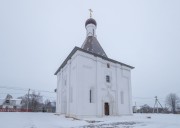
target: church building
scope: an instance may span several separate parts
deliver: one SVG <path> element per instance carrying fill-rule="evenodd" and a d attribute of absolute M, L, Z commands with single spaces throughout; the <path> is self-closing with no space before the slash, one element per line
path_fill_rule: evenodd
<path fill-rule="evenodd" d="M 60 66 L 55 73 L 57 77 L 57 91 L 56 112 L 60 114 L 64 114 L 70 117 L 83 117 L 96 116 L 100 117 L 108 115 L 116 116 L 125 115 L 132 115 L 132 103 L 131 80 L 131 71 L 134 67 L 112 59 L 108 57 L 98 41 L 96 35 L 97 22 L 91 17 L 85 22 L 86 34 L 86 38 L 84 42 L 81 47 L 75 47 Z"/>

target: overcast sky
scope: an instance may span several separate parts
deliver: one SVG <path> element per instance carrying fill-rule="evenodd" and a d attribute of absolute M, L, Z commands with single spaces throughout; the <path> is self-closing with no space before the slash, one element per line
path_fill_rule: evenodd
<path fill-rule="evenodd" d="M 5 93 L 12 93 L 15 97 L 24 94 L 23 90 L 5 89 L 1 87 L 7 87 L 42 90 L 46 90 L 52 92 L 56 87 L 56 76 L 53 75 L 63 61 L 75 46 L 81 47 L 82 44 L 86 37 L 85 22 L 89 17 L 88 9 L 91 8 L 93 11 L 93 17 L 97 22 L 97 38 L 103 48 L 108 56 L 108 57 L 135 67 L 132 71 L 132 81 L 133 105 L 136 100 L 137 105 L 148 104 L 153 104 L 154 100 L 154 96 L 158 96 L 164 106 L 164 100 L 167 94 L 172 92 L 176 93 L 180 96 L 180 0 L 112 0 L 110 1 L 100 0 L 31 0 L 27 1 L 23 0 L 0 0 L 0 88 L 0 98 L 3 98 Z M 46 97 L 55 97 L 55 94 L 45 93 Z"/>

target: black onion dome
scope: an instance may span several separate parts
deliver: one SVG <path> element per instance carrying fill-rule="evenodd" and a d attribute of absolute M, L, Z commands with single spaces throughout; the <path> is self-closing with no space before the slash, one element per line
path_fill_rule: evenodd
<path fill-rule="evenodd" d="M 87 19 L 87 21 L 85 23 L 85 27 L 89 24 L 94 24 L 96 27 L 97 25 L 96 21 L 92 18 L 91 18 Z"/>

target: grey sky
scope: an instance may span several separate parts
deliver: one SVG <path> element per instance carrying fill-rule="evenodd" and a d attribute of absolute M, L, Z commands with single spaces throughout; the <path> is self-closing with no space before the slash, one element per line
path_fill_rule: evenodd
<path fill-rule="evenodd" d="M 97 22 L 97 37 L 106 54 L 111 58 L 136 67 L 132 72 L 132 83 L 133 99 L 140 105 L 145 103 L 152 104 L 154 99 L 152 98 L 156 95 L 160 97 L 162 102 L 167 94 L 171 92 L 176 92 L 180 97 L 180 10 L 180 0 L 113 0 L 109 1 L 99 0 L 91 0 L 87 1 L 83 0 L 33 0 L 29 1 L 21 0 L 13 1 L 15 0 L 0 0 L 0 86 L 28 88 L 53 91 L 56 86 L 56 76 L 53 75 L 56 70 L 74 47 L 75 46 L 80 47 L 85 39 L 86 33 L 84 24 L 89 15 L 88 9 L 91 8 L 94 12 L 93 17 Z M 9 90 L 0 88 L 0 98 L 2 98 L 2 94 L 13 90 Z M 43 94 L 48 96 L 50 94 Z"/>

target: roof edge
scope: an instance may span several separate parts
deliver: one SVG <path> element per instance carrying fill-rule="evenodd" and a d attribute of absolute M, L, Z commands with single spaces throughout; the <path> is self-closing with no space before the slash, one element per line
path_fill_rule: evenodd
<path fill-rule="evenodd" d="M 74 54 L 77 50 L 90 54 L 101 58 L 109 61 L 123 65 L 132 69 L 136 68 L 134 67 L 121 62 L 111 59 L 107 57 L 102 56 L 98 54 L 94 53 L 88 51 L 83 49 L 76 46 L 75 46 L 73 50 L 71 52 L 63 62 L 61 65 L 54 74 L 54 75 L 58 75 L 57 74 L 60 70 L 60 69 L 64 67 L 67 62 Z"/>
<path fill-rule="evenodd" d="M 79 48 L 75 46 L 73 50 L 71 52 L 63 62 L 56 72 L 55 71 L 54 75 L 58 75 L 57 74 L 60 70 L 60 69 L 64 67 L 64 66 L 67 62 L 78 49 Z"/>

